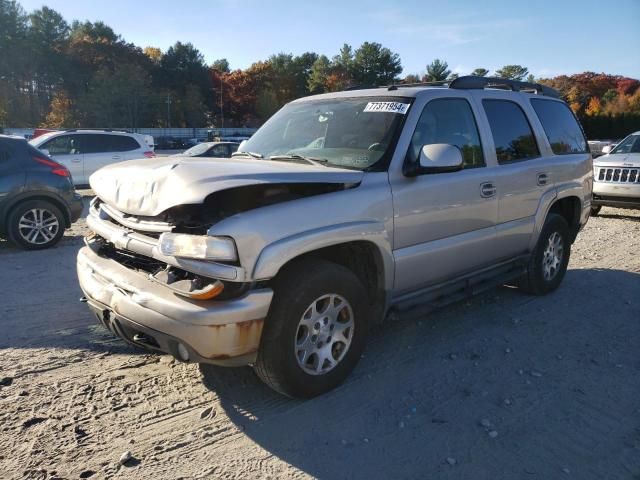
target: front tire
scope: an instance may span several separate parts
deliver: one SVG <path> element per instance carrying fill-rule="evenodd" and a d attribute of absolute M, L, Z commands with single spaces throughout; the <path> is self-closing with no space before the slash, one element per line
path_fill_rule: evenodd
<path fill-rule="evenodd" d="M 565 275 L 569 261 L 571 244 L 569 228 L 564 217 L 553 213 L 548 215 L 535 248 L 529 260 L 528 270 L 519 283 L 519 288 L 527 293 L 535 295 L 544 295 L 553 291 L 558 287 Z"/>
<path fill-rule="evenodd" d="M 273 389 L 285 395 L 296 398 L 310 398 L 332 390 L 343 382 L 356 365 L 364 349 L 368 328 L 369 310 L 366 291 L 356 275 L 351 270 L 329 261 L 311 258 L 298 261 L 287 267 L 279 274 L 274 283 L 274 298 L 265 325 L 254 370 L 262 380 Z"/>
<path fill-rule="evenodd" d="M 59 242 L 64 233 L 65 221 L 63 214 L 56 206 L 46 200 L 30 200 L 19 204 L 12 210 L 8 218 L 8 232 L 10 240 L 15 244 L 27 250 L 36 250 L 49 248 Z"/>

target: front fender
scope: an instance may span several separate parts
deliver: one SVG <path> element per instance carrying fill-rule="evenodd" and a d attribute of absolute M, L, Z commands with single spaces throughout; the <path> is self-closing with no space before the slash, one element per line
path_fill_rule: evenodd
<path fill-rule="evenodd" d="M 252 275 L 255 280 L 263 280 L 272 278 L 277 274 L 281 267 L 291 260 L 303 254 L 327 247 L 357 241 L 371 242 L 377 249 L 381 257 L 384 270 L 383 274 L 385 291 L 391 291 L 393 287 L 394 271 L 394 264 L 390 239 L 384 223 L 373 221 L 355 221 L 306 231 L 281 239 L 266 246 L 260 253 Z"/>

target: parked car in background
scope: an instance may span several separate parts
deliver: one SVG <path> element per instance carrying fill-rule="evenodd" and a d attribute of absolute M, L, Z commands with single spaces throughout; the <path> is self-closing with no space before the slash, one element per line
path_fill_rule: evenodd
<path fill-rule="evenodd" d="M 619 140 L 590 140 L 588 142 L 589 148 L 594 159 L 600 156 L 608 153 L 615 147 Z"/>
<path fill-rule="evenodd" d="M 185 140 L 180 138 L 167 136 L 158 136 L 155 143 L 157 150 L 174 150 L 188 148 L 193 145 L 186 145 Z"/>
<path fill-rule="evenodd" d="M 253 365 L 260 378 L 277 391 L 293 397 L 311 397 L 330 390 L 344 380 L 361 357 L 369 328 L 393 311 L 424 312 L 506 282 L 516 283 L 524 292 L 541 296 L 557 289 L 565 275 L 573 242 L 589 218 L 593 167 L 586 139 L 573 113 L 556 91 L 538 84 L 480 77 L 461 77 L 444 86 L 399 86 L 338 92 L 303 98 L 287 104 L 265 123 L 236 154 L 241 160 L 170 157 L 108 166 L 90 177 L 95 196 L 86 223 L 95 234 L 78 253 L 77 266 L 80 285 L 97 320 L 132 344 L 172 354 L 179 360 L 232 366 Z"/>
<path fill-rule="evenodd" d="M 173 155 L 175 156 L 206 157 L 229 158 L 233 153 L 237 151 L 240 144 L 235 142 L 205 142 L 194 146 L 182 153 Z"/>
<path fill-rule="evenodd" d="M 598 215 L 603 205 L 621 208 L 631 208 L 640 209 L 640 131 L 629 135 L 615 146 L 610 152 L 594 160 L 594 179 L 592 208 L 591 215 Z"/>
<path fill-rule="evenodd" d="M 46 133 L 30 141 L 33 146 L 63 165 L 71 172 L 72 180 L 75 185 L 87 185 L 90 174 L 105 166 L 120 161 L 155 157 L 154 152 L 147 143 L 144 136 L 139 134 L 104 130 L 68 130 L 64 131 Z"/>
<path fill-rule="evenodd" d="M 0 135 L 0 236 L 7 237 L 14 243 L 22 248 L 31 250 L 48 248 L 56 244 L 61 238 L 65 229 L 78 219 L 83 209 L 81 196 L 75 192 L 69 170 L 29 144 L 24 138 Z"/>

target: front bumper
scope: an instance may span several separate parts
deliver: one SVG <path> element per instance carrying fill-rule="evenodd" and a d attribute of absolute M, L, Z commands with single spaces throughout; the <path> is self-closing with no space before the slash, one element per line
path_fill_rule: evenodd
<path fill-rule="evenodd" d="M 640 183 L 633 184 L 617 183 L 608 183 L 595 181 L 593 185 L 593 195 L 592 206 L 609 206 L 623 208 L 640 208 Z"/>
<path fill-rule="evenodd" d="M 79 282 L 89 305 L 102 323 L 124 339 L 132 343 L 176 356 L 179 342 L 188 350 L 190 361 L 228 365 L 241 365 L 254 362 L 259 345 L 264 320 L 267 315 L 273 294 L 271 289 L 253 290 L 240 298 L 223 301 L 199 301 L 176 295 L 164 286 L 150 280 L 143 274 L 129 269 L 111 259 L 101 257 L 85 245 L 78 253 L 77 264 Z"/>

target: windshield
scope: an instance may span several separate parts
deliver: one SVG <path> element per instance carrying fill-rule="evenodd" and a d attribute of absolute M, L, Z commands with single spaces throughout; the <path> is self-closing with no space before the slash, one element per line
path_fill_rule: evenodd
<path fill-rule="evenodd" d="M 618 154 L 633 153 L 640 153 L 640 135 L 636 134 L 632 134 L 627 137 L 618 144 L 610 153 L 613 154 L 620 153 Z"/>
<path fill-rule="evenodd" d="M 370 167 L 392 152 L 400 126 L 409 108 L 411 100 L 403 98 L 359 97 L 361 98 L 337 98 L 288 104 L 266 122 L 238 151 L 261 155 L 265 159 L 275 156 L 297 156 L 306 157 L 334 166 L 358 169 L 362 170 Z"/>
<path fill-rule="evenodd" d="M 200 143 L 184 151 L 182 155 L 191 156 L 195 156 L 200 155 L 208 151 L 212 144 L 208 143 Z"/>

